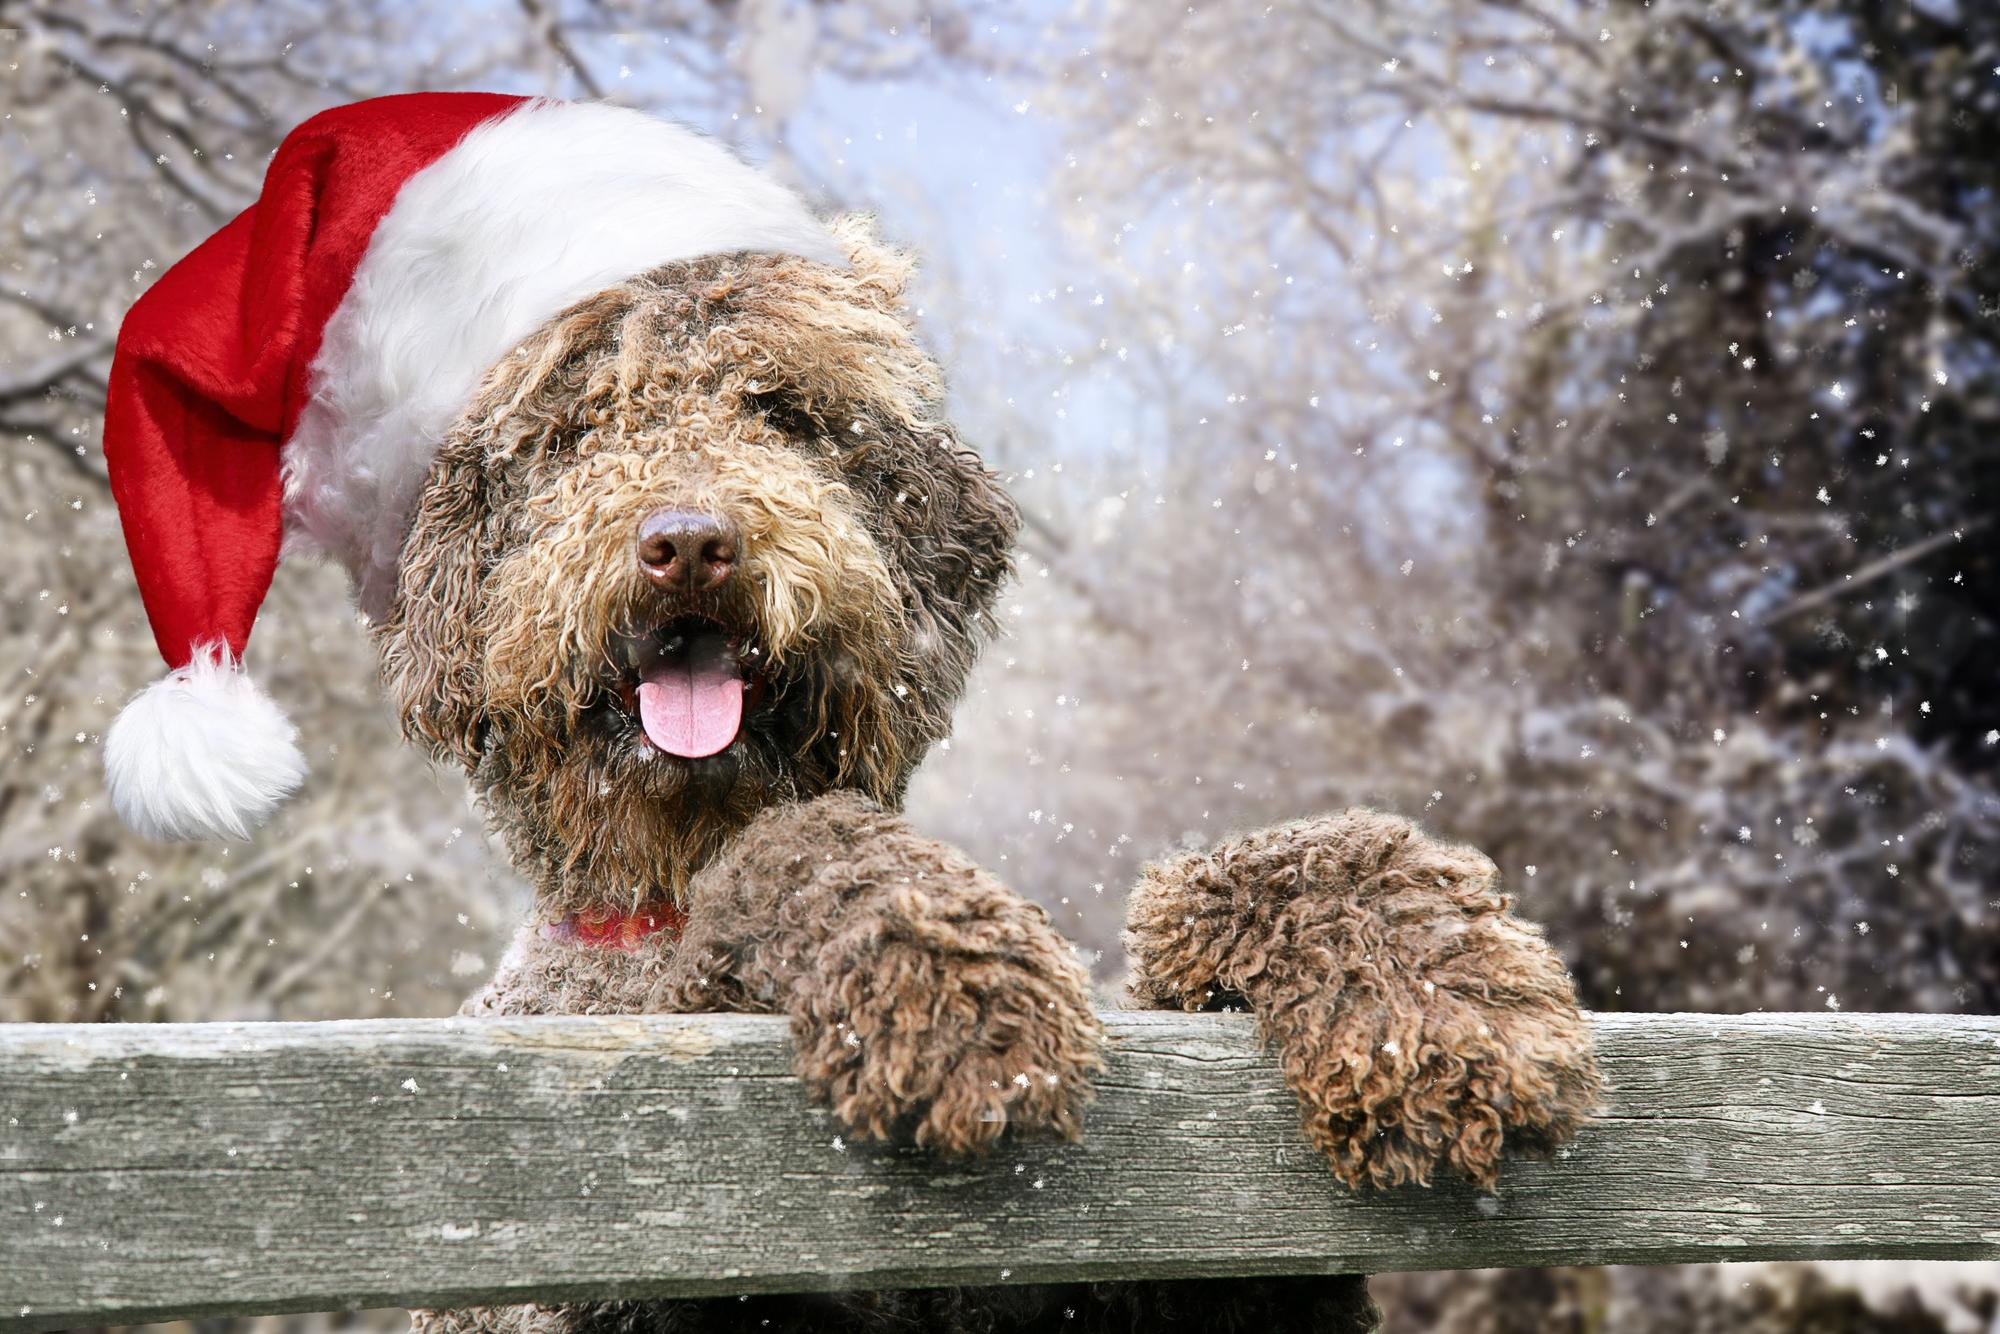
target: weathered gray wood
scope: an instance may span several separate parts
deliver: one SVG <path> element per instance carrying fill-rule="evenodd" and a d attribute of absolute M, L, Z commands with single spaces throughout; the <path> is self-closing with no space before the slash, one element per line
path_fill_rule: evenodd
<path fill-rule="evenodd" d="M 1457 1185 L 1356 1196 L 1333 1184 L 1296 1132 L 1293 1104 L 1243 1016 L 1112 1015 L 1114 1058 L 1081 1145 L 1014 1145 L 973 1166 L 943 1166 L 921 1152 L 847 1145 L 791 1078 L 782 1021 L 740 1016 L 157 1026 L 0 1026 L 0 1326 L 24 1329 L 212 1313 L 899 1284 L 1796 1257 L 2000 1258 L 2000 1020 L 1877 1016 L 1600 1016 L 1596 1028 L 1614 1090 L 1608 1115 L 1557 1161 L 1512 1163 L 1497 1195 Z"/>

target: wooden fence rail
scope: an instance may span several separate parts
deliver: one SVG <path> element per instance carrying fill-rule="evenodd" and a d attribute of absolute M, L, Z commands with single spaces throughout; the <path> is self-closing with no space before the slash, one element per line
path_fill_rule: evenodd
<path fill-rule="evenodd" d="M 0 1328 L 30 1329 L 225 1313 L 946 1283 L 1811 1257 L 2000 1258 L 2000 1019 L 1860 1015 L 1598 1016 L 1596 1033 L 1613 1088 L 1608 1113 L 1559 1159 L 1511 1163 L 1496 1194 L 1455 1185 L 1354 1196 L 1332 1182 L 1297 1133 L 1293 1102 L 1243 1016 L 1108 1015 L 1113 1057 L 1082 1144 L 1013 1144 L 972 1165 L 943 1165 L 921 1152 L 849 1145 L 790 1077 L 783 1022 L 748 1016 L 132 1026 L 0 1025 Z"/>

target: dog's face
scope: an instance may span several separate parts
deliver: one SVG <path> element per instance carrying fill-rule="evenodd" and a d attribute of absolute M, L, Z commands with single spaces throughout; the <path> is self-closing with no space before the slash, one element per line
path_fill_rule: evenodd
<path fill-rule="evenodd" d="M 467 766 L 516 852 L 563 907 L 678 889 L 728 835 L 768 803 L 852 786 L 894 805 L 917 761 L 943 733 L 1007 569 L 1016 512 L 989 475 L 943 423 L 937 370 L 915 345 L 899 305 L 902 265 L 849 227 L 854 266 L 841 271 L 786 257 L 739 255 L 674 265 L 602 293 L 562 315 L 497 366 L 439 454 L 402 555 L 396 605 L 379 630 L 386 677 L 410 738 Z"/>

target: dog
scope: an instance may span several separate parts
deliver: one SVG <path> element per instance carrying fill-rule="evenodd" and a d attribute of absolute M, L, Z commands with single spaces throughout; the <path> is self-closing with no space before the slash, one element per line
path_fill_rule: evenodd
<path fill-rule="evenodd" d="M 911 265 L 857 219 L 834 224 L 849 264 L 744 252 L 665 265 L 573 304 L 494 365 L 433 461 L 400 557 L 393 605 L 375 629 L 386 686 L 410 741 L 465 772 L 535 896 L 535 910 L 467 1015 L 758 1012 L 788 1016 L 801 1086 L 856 1140 L 908 1140 L 949 1158 L 978 1153 L 1004 1134 L 1079 1136 L 1102 1053 L 1086 970 L 1045 916 L 964 853 L 913 828 L 898 812 L 917 763 L 944 735 L 1009 573 L 1019 517 L 999 482 L 945 420 L 940 370 L 918 345 L 903 296 Z M 1587 1029 L 1561 961 L 1498 891 L 1492 862 L 1390 815 L 1358 810 L 1251 833 L 1145 869 L 1129 903 L 1130 993 L 1144 1007 L 1251 1010 L 1299 1101 L 1304 1133 L 1350 1186 L 1426 1183 L 1443 1170 L 1490 1184 L 1505 1146 L 1552 1147 L 1576 1133 L 1600 1091 Z M 1377 1318 L 1360 1278 L 1062 1285 L 418 1312 L 418 1330 L 1156 1328 L 1172 1317 L 1223 1328 L 1368 1330 Z"/>
<path fill-rule="evenodd" d="M 1041 910 L 899 814 L 914 768 L 945 734 L 1010 572 L 1019 517 L 1001 484 L 946 420 L 941 371 L 918 343 L 904 297 L 911 265 L 856 218 L 827 222 L 711 141 L 631 109 L 474 93 L 419 93 L 322 111 L 279 145 L 257 203 L 161 276 L 122 323 L 107 396 L 105 457 L 147 614 L 169 674 L 128 701 L 104 739 L 108 792 L 132 828 L 153 838 L 243 837 L 305 780 L 296 729 L 246 674 L 241 655 L 282 550 L 318 553 L 347 567 L 404 734 L 440 762 L 462 767 L 535 897 L 535 909 L 468 1015 L 763 1011 L 788 1017 L 800 1084 L 856 1140 L 907 1140 L 947 1158 L 978 1154 L 1004 1135 L 1080 1136 L 1103 1039 L 1084 968 Z M 1425 1183 L 1442 1170 L 1490 1183 L 1506 1146 L 1549 1147 L 1573 1135 L 1599 1092 L 1588 1033 L 1562 962 L 1497 889 L 1493 863 L 1387 814 L 1357 810 L 1251 833 L 1146 868 L 1129 902 L 1130 993 L 1141 1006 L 1251 1010 L 1300 1103 L 1304 1133 L 1350 1186 Z M 1358 1277 L 982 1288 L 419 1313 L 420 1330 L 1151 1329 L 1178 1319 L 1220 1329 L 1365 1330 L 1377 1317 Z"/>

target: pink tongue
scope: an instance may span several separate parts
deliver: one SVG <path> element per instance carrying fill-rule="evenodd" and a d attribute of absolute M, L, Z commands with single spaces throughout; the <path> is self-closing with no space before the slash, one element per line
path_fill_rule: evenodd
<path fill-rule="evenodd" d="M 735 740 L 741 725 L 744 683 L 733 655 L 717 635 L 714 642 L 696 642 L 688 651 L 646 672 L 637 689 L 641 723 L 652 744 L 672 755 L 690 760 L 719 754 Z"/>

